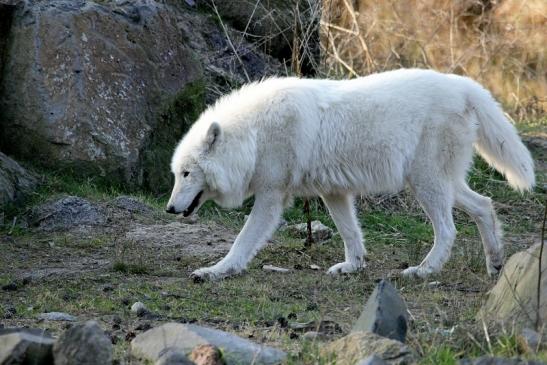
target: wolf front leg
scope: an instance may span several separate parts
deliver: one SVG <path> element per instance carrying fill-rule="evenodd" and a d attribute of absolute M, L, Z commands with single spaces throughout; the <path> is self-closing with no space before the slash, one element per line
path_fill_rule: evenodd
<path fill-rule="evenodd" d="M 247 265 L 250 261 L 266 243 L 273 233 L 278 225 L 283 207 L 284 193 L 268 191 L 255 194 L 255 202 L 249 217 L 230 250 L 228 254 L 219 262 L 213 266 L 199 269 L 191 273 L 195 281 L 207 279 L 213 280 L 220 279 L 240 273 L 246 269 Z"/>
<path fill-rule="evenodd" d="M 326 195 L 322 197 L 344 241 L 345 251 L 345 262 L 339 263 L 331 267 L 328 271 L 329 274 L 351 273 L 359 270 L 365 266 L 364 257 L 366 253 L 363 243 L 362 234 L 356 215 L 353 203 L 353 195 Z"/>

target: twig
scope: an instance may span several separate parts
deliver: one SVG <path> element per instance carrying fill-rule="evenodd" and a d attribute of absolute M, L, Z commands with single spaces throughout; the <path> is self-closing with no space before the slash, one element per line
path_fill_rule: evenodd
<path fill-rule="evenodd" d="M 536 320 L 536 330 L 539 332 L 541 326 L 540 307 L 541 291 L 542 269 L 542 264 L 543 252 L 545 241 L 545 235 L 547 216 L 547 198 L 545 204 L 544 214 L 542 226 L 541 236 L 540 249 L 538 261 L 538 272 L 537 293 L 537 297 Z"/>
<path fill-rule="evenodd" d="M 213 9 L 219 21 L 224 33 L 225 33 L 227 40 L 235 55 L 242 67 L 244 73 L 248 82 L 252 81 L 251 80 L 248 74 L 244 64 L 237 51 L 232 42 L 228 32 L 215 4 L 214 0 L 212 0 L 212 3 Z"/>

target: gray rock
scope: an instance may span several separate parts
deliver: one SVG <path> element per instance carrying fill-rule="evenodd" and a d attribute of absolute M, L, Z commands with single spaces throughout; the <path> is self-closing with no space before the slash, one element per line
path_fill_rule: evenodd
<path fill-rule="evenodd" d="M 0 334 L 0 364 L 53 364 L 52 348 L 55 340 L 47 335 L 36 335 L 33 331 L 29 332 L 27 329 L 19 330 L 18 328 L 15 332 Z"/>
<path fill-rule="evenodd" d="M 547 332 L 541 334 L 529 328 L 524 328 L 517 336 L 517 340 L 520 348 L 523 352 L 530 353 L 535 353 L 547 347 Z"/>
<path fill-rule="evenodd" d="M 74 316 L 66 313 L 60 312 L 49 312 L 45 313 L 42 313 L 38 315 L 38 319 L 52 321 L 67 321 L 72 322 L 77 320 L 77 317 Z"/>
<path fill-rule="evenodd" d="M 163 353 L 156 362 L 155 365 L 196 365 L 192 361 L 187 358 L 185 354 L 179 351 L 171 349 L 169 349 Z"/>
<path fill-rule="evenodd" d="M 388 338 L 403 342 L 405 341 L 408 324 L 408 313 L 406 304 L 397 291 L 388 281 L 382 280 L 378 284 L 368 300 L 359 318 L 353 327 L 352 332 L 360 331 L 365 332 L 369 331 Z"/>
<path fill-rule="evenodd" d="M 4 116 L 4 144 L 8 151 L 31 158 L 39 154 L 44 164 L 78 166 L 77 172 L 98 173 L 112 179 L 136 181 L 143 172 L 137 169 L 157 124 L 157 114 L 163 103 L 203 75 L 198 59 L 185 40 L 185 35 L 177 25 L 178 20 L 176 8 L 150 0 L 97 2 L 89 0 L 53 0 L 49 1 L 25 1 L 15 12 L 11 28 L 7 58 L 4 68 L 3 92 L 0 96 L 0 108 Z M 163 126 L 180 132 L 179 125 Z"/>
<path fill-rule="evenodd" d="M 368 357 L 357 362 L 356 365 L 387 365 L 387 363 L 381 358 L 376 355 L 372 355 Z"/>
<path fill-rule="evenodd" d="M 92 365 L 103 364 L 105 365 L 112 364 L 113 354 L 113 347 L 110 339 L 95 321 L 89 321 L 83 324 L 78 324 L 65 331 L 54 345 L 53 350 L 55 365 Z"/>
<path fill-rule="evenodd" d="M 325 225 L 323 225 L 320 221 L 316 220 L 311 222 L 311 226 L 312 234 L 313 239 L 318 242 L 323 241 L 330 239 L 333 235 L 333 230 Z M 308 233 L 307 230 L 307 223 L 296 224 L 287 226 L 286 228 L 289 233 L 297 237 L 302 238 L 306 238 Z"/>
<path fill-rule="evenodd" d="M 143 302 L 137 301 L 139 302 L 135 302 L 131 307 L 131 312 L 135 313 L 138 317 L 145 315 L 147 312 L 148 314 L 148 309 L 146 307 Z"/>
<path fill-rule="evenodd" d="M 136 199 L 132 197 L 128 196 L 120 196 L 112 200 L 111 204 L 121 209 L 127 210 L 132 213 L 148 214 L 153 212 L 153 208 L 144 203 L 143 203 Z"/>
<path fill-rule="evenodd" d="M 204 107 L 204 97 L 210 103 L 223 92 L 246 81 L 246 75 L 254 80 L 283 71 L 281 64 L 243 39 L 228 24 L 227 29 L 240 57 L 235 57 L 224 30 L 213 17 L 198 11 L 191 11 L 179 1 L 136 0 L 132 1 L 52 0 L 48 1 L 22 1 L 15 11 L 9 33 L 7 44 L 0 103 L 3 118 L 0 145 L 4 152 L 34 160 L 50 166 L 71 168 L 75 173 L 106 178 L 110 181 L 128 182 L 132 185 L 144 185 L 155 191 L 167 190 L 171 177 L 167 165 L 177 142 Z"/>
<path fill-rule="evenodd" d="M 284 352 L 267 346 L 260 345 L 225 332 L 195 325 L 174 323 L 168 323 L 138 335 L 131 343 L 132 354 L 138 357 L 151 361 L 157 361 L 164 350 L 169 349 L 175 349 L 182 352 L 187 355 L 191 353 L 192 349 L 199 345 L 209 344 L 222 349 L 227 365 L 245 363 L 264 364 L 277 364 L 283 361 L 287 355 Z"/>
<path fill-rule="evenodd" d="M 0 207 L 3 207 L 6 203 L 20 200 L 27 194 L 34 190 L 38 184 L 37 176 L 23 168 L 17 162 L 0 152 Z"/>
<path fill-rule="evenodd" d="M 484 356 L 479 358 L 473 359 L 463 359 L 458 362 L 458 365 L 545 365 L 545 363 L 538 361 L 515 358 L 510 359 L 506 358 Z"/>
<path fill-rule="evenodd" d="M 398 341 L 386 338 L 370 332 L 355 332 L 348 335 L 326 345 L 321 348 L 321 355 L 328 356 L 336 355 L 336 365 L 354 365 L 359 360 L 370 356 L 375 355 L 390 365 L 402 365 L 417 364 L 416 356 L 410 348 L 404 344 Z"/>
<path fill-rule="evenodd" d="M 534 328 L 537 315 L 542 323 L 547 323 L 547 290 L 542 290 L 540 297 L 541 308 L 537 314 L 537 291 L 539 266 L 539 259 L 540 244 L 538 243 L 526 250 L 517 253 L 510 257 L 503 269 L 496 284 L 490 291 L 486 301 L 477 316 L 477 321 L 498 322 L 504 322 L 512 327 L 520 328 L 529 327 Z M 547 267 L 547 243 L 545 243 L 542 265 L 543 269 Z M 547 288 L 547 275 L 542 275 L 541 288 Z"/>
<path fill-rule="evenodd" d="M 47 202 L 32 209 L 26 218 L 29 225 L 45 232 L 64 231 L 87 226 L 97 226 L 106 224 L 107 220 L 107 214 L 102 208 L 82 198 L 74 196 L 68 196 Z"/>
<path fill-rule="evenodd" d="M 51 338 L 51 334 L 47 329 L 33 328 L 7 327 L 9 328 L 0 328 L 0 336 L 9 334 L 18 333 L 25 333 L 33 336 Z"/>

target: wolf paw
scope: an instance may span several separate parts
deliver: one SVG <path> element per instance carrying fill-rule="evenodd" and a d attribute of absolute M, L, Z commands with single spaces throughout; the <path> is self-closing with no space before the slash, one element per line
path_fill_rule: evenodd
<path fill-rule="evenodd" d="M 218 268 L 214 266 L 199 269 L 193 272 L 191 275 L 192 280 L 196 283 L 207 281 L 214 281 L 223 279 L 230 276 L 237 275 L 243 271 L 235 268 Z"/>
<path fill-rule="evenodd" d="M 365 267 L 365 264 L 360 265 L 348 262 L 343 262 L 335 265 L 328 269 L 327 274 L 332 275 L 336 275 L 348 273 L 356 272 L 360 270 Z"/>
<path fill-rule="evenodd" d="M 405 277 L 412 278 L 424 278 L 431 274 L 438 272 L 431 267 L 423 265 L 418 265 L 420 266 L 416 266 L 410 267 L 402 271 L 402 275 Z"/>

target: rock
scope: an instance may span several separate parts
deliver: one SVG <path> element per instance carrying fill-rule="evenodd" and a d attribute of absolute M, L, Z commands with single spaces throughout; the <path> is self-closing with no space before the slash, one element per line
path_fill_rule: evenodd
<path fill-rule="evenodd" d="M 206 101 L 210 104 L 224 91 L 244 82 L 283 72 L 281 64 L 245 40 L 227 24 L 226 32 L 214 18 L 201 11 L 191 10 L 180 1 L 137 0 L 133 1 L 53 0 L 49 1 L 22 1 L 13 14 L 9 32 L 7 45 L 0 102 L 3 124 L 0 133 L 0 150 L 49 166 L 67 168 L 77 174 L 92 176 L 112 182 L 127 183 L 131 186 L 142 185 L 156 192 L 168 190 L 172 181 L 168 166 L 174 146 L 203 109 Z M 237 50 L 237 58 L 227 39 L 227 33 Z"/>
<path fill-rule="evenodd" d="M 376 355 L 391 365 L 396 365 L 417 364 L 416 358 L 411 349 L 404 344 L 398 341 L 382 337 L 376 334 L 369 332 L 355 332 L 348 335 L 326 345 L 321 350 L 321 354 L 326 357 L 336 354 L 336 365 L 353 365 L 361 359 Z"/>
<path fill-rule="evenodd" d="M 55 365 L 67 365 L 71 364 L 78 365 L 112 364 L 113 358 L 113 347 L 110 339 L 95 321 L 89 321 L 83 324 L 79 324 L 75 325 L 63 333 L 53 348 L 53 352 L 55 360 Z"/>
<path fill-rule="evenodd" d="M 5 333 L 0 332 L 0 364 L 53 364 L 52 348 L 55 340 L 48 335 L 44 331 L 38 335 L 23 329 L 12 329 L 13 331 L 9 333 Z"/>
<path fill-rule="evenodd" d="M 382 359 L 376 355 L 372 355 L 362 360 L 358 361 L 356 365 L 387 365 L 387 363 Z"/>
<path fill-rule="evenodd" d="M 17 283 L 13 282 L 10 282 L 10 283 L 3 285 L 2 288 L 3 291 L 15 291 L 19 288 L 18 287 Z"/>
<path fill-rule="evenodd" d="M 143 203 L 136 199 L 132 197 L 128 196 L 120 196 L 111 201 L 112 205 L 117 207 L 128 211 L 132 213 L 148 214 L 153 212 L 153 208 L 144 203 Z"/>
<path fill-rule="evenodd" d="M 259 345 L 231 334 L 217 330 L 190 324 L 168 323 L 150 330 L 135 337 L 131 343 L 132 355 L 151 361 L 155 361 L 160 357 L 160 353 L 168 348 L 175 349 L 188 355 L 196 346 L 207 344 L 215 346 L 223 351 L 223 355 L 227 364 L 251 363 L 258 364 L 276 364 L 281 362 L 287 356 L 284 352 L 267 346 Z"/>
<path fill-rule="evenodd" d="M 177 25 L 178 20 L 176 8 L 150 0 L 99 2 L 88 0 L 25 1 L 14 13 L 4 69 L 3 92 L 0 96 L 0 105 L 4 118 L 3 148 L 19 155 L 34 159 L 39 154 L 45 164 L 77 167 L 76 172 L 98 173 L 111 179 L 136 181 L 142 173 L 138 168 L 142 155 L 157 124 L 157 114 L 161 104 L 204 76 L 197 57 L 184 40 L 186 36 Z M 179 125 L 171 125 L 171 131 L 181 133 Z"/>
<path fill-rule="evenodd" d="M 331 238 L 333 234 L 333 230 L 325 225 L 323 225 L 320 221 L 316 220 L 311 222 L 312 236 L 315 241 L 318 242 L 327 240 Z M 287 231 L 291 234 L 297 237 L 302 238 L 306 238 L 308 233 L 307 232 L 307 223 L 296 224 L 287 226 Z"/>
<path fill-rule="evenodd" d="M 483 356 L 475 359 L 463 359 L 458 362 L 458 365 L 546 365 L 542 362 L 517 358 L 510 359 L 506 358 L 494 357 Z"/>
<path fill-rule="evenodd" d="M 38 186 L 38 178 L 32 173 L 20 166 L 17 162 L 0 152 L 0 208 L 9 202 L 19 201 L 27 194 L 33 191 Z"/>
<path fill-rule="evenodd" d="M 67 321 L 72 322 L 77 320 L 77 317 L 71 315 L 66 313 L 60 312 L 46 312 L 48 313 L 43 313 L 39 314 L 38 319 L 52 321 Z"/>
<path fill-rule="evenodd" d="M 526 250 L 517 253 L 510 257 L 500 275 L 497 283 L 490 291 L 486 301 L 476 317 L 480 321 L 485 320 L 489 322 L 504 322 L 509 325 L 519 328 L 529 327 L 534 328 L 537 312 L 537 288 L 540 244 L 539 243 Z M 542 290 L 540 299 L 541 307 L 539 315 L 542 323 L 547 323 L 547 290 Z M 542 263 L 543 271 L 547 266 L 547 247 L 544 247 L 544 251 Z M 547 275 L 542 275 L 541 288 L 547 288 Z"/>
<path fill-rule="evenodd" d="M 310 265 L 310 269 L 313 270 L 320 270 L 321 268 L 321 267 L 315 264 L 311 264 L 313 265 Z"/>
<path fill-rule="evenodd" d="M 302 337 L 307 340 L 320 340 L 325 338 L 326 337 L 324 333 L 316 331 L 308 331 L 303 334 Z"/>
<path fill-rule="evenodd" d="M 271 265 L 263 265 L 263 270 L 266 271 L 282 273 L 287 273 L 291 270 L 284 268 L 278 267 Z"/>
<path fill-rule="evenodd" d="M 86 227 L 103 225 L 107 223 L 107 214 L 102 208 L 82 198 L 74 196 L 67 196 L 54 200 L 52 200 L 33 208 L 27 217 L 27 222 L 32 226 L 44 232 L 63 231 L 79 228 L 80 229 Z"/>
<path fill-rule="evenodd" d="M 143 302 L 137 301 L 139 302 L 135 302 L 131 307 L 131 312 L 135 313 L 136 315 L 140 317 L 148 313 L 148 309 L 146 307 Z"/>
<path fill-rule="evenodd" d="M 535 353 L 547 347 L 547 340 L 545 336 L 529 328 L 525 328 L 516 337 L 519 348 L 522 353 Z"/>
<path fill-rule="evenodd" d="M 187 358 L 184 353 L 175 350 L 169 349 L 162 354 L 156 362 L 155 365 L 197 365 Z"/>
<path fill-rule="evenodd" d="M 214 346 L 210 345 L 197 345 L 192 351 L 190 355 L 190 359 L 197 365 L 224 365 L 225 363 L 222 357 L 222 354 L 220 350 Z"/>
<path fill-rule="evenodd" d="M 390 338 L 401 342 L 405 341 L 408 324 L 408 313 L 406 304 L 397 291 L 387 280 L 381 280 L 369 298 L 359 318 L 352 329 L 353 332 L 372 332 L 384 337 Z"/>

